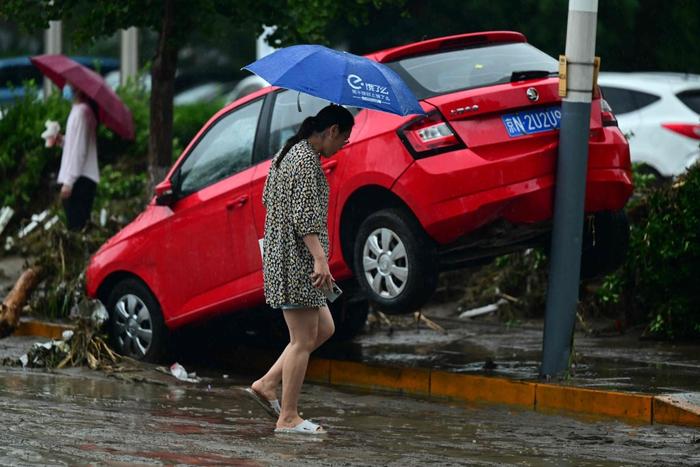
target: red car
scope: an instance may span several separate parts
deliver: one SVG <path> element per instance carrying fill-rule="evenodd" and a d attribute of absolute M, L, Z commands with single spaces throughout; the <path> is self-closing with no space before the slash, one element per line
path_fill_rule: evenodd
<path fill-rule="evenodd" d="M 435 289 L 439 272 L 485 261 L 496 256 L 547 242 L 550 234 L 560 109 L 556 60 L 527 43 L 524 35 L 514 32 L 485 32 L 432 39 L 370 54 L 370 58 L 389 65 L 402 76 L 416 94 L 427 116 L 400 116 L 354 108 L 356 121 L 349 143 L 338 154 L 322 161 L 331 188 L 328 222 L 330 240 L 329 262 L 334 277 L 348 288 L 355 278 L 364 296 L 386 312 L 410 312 L 423 304 Z M 112 340 L 119 352 L 152 361 L 161 356 L 170 330 L 220 314 L 264 305 L 259 239 L 263 237 L 264 213 L 261 197 L 271 158 L 305 119 L 327 104 L 322 100 L 270 86 L 226 106 L 203 127 L 176 162 L 143 213 L 99 249 L 92 259 L 87 272 L 87 295 L 101 299 L 109 311 Z M 585 211 L 589 216 L 584 237 L 582 276 L 589 276 L 614 269 L 624 257 L 629 226 L 622 210 L 632 191 L 630 157 L 627 143 L 611 111 L 596 88 L 592 107 Z M 350 314 L 356 319 L 336 317 L 338 331 L 365 321 L 366 306 L 355 306 Z"/>

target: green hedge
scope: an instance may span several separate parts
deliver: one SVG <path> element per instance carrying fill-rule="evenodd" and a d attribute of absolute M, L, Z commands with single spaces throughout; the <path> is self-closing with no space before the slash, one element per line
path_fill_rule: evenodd
<path fill-rule="evenodd" d="M 3 109 L 4 115 L 0 120 L 0 206 L 11 205 L 18 211 L 17 219 L 45 207 L 55 198 L 55 193 L 49 189 L 53 182 L 48 175 L 57 173 L 60 164 L 61 148 L 46 148 L 40 135 L 44 130 L 44 121 L 49 120 L 59 121 L 64 132 L 71 103 L 55 93 L 45 100 L 38 99 L 36 84 L 26 83 L 27 94 L 14 104 Z M 132 178 L 144 179 L 147 169 L 147 159 L 149 136 L 149 94 L 136 84 L 131 83 L 120 88 L 117 92 L 133 114 L 135 129 L 135 141 L 125 141 L 101 125 L 98 131 L 98 155 L 101 168 L 111 165 L 116 169 L 106 173 L 110 185 L 120 185 L 119 175 L 130 179 L 127 184 L 137 183 Z M 175 107 L 174 112 L 173 143 L 173 161 L 204 123 L 222 107 L 221 101 Z M 109 195 L 109 190 L 101 190 L 105 197 Z"/>
<path fill-rule="evenodd" d="M 25 94 L 14 106 L 2 108 L 4 115 L 0 120 L 0 206 L 10 205 L 16 208 L 29 204 L 42 186 L 42 177 L 49 168 L 57 169 L 60 161 L 60 148 L 45 148 L 41 134 L 45 129 L 45 120 L 55 120 L 61 122 L 63 128 L 70 108 L 70 103 L 56 94 L 43 101 L 37 99 L 37 90 L 34 83 L 28 83 Z"/>
<path fill-rule="evenodd" d="M 625 302 L 633 314 L 647 316 L 650 334 L 665 338 L 700 338 L 700 168 L 697 164 L 672 184 L 653 190 L 634 207 L 629 253 L 619 281 L 620 294 L 625 294 Z"/>

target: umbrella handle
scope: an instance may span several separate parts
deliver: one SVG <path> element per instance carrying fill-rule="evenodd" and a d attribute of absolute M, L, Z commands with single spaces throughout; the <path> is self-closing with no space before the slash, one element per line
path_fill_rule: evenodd
<path fill-rule="evenodd" d="M 297 99 L 297 108 L 299 113 L 303 112 L 302 111 L 300 103 L 300 96 L 301 92 L 298 92 Z"/>

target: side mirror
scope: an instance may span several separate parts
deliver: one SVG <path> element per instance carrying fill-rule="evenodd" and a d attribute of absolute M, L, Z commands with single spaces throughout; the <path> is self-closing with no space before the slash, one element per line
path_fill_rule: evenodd
<path fill-rule="evenodd" d="M 170 180 L 165 180 L 159 184 L 155 187 L 156 205 L 163 206 L 169 206 L 173 203 L 174 199 L 174 195 L 171 182 Z"/>

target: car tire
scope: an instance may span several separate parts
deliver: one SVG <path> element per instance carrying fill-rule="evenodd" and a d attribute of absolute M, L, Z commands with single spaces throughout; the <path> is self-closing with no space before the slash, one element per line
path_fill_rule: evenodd
<path fill-rule="evenodd" d="M 165 325 L 160 305 L 148 288 L 141 281 L 130 278 L 121 281 L 113 288 L 108 297 L 107 306 L 109 314 L 109 330 L 110 346 L 119 353 L 135 359 L 150 362 L 159 362 L 166 356 L 169 339 L 169 331 Z"/>
<path fill-rule="evenodd" d="M 436 289 L 438 278 L 438 270 L 434 244 L 411 214 L 401 209 L 384 209 L 370 215 L 361 224 L 355 239 L 353 261 L 356 278 L 367 298 L 381 310 L 390 314 L 410 313 L 424 304 Z"/>
<path fill-rule="evenodd" d="M 623 209 L 618 211 L 602 211 L 585 220 L 581 260 L 581 279 L 590 279 L 611 273 L 623 264 L 626 256 L 629 240 L 629 221 Z"/>

